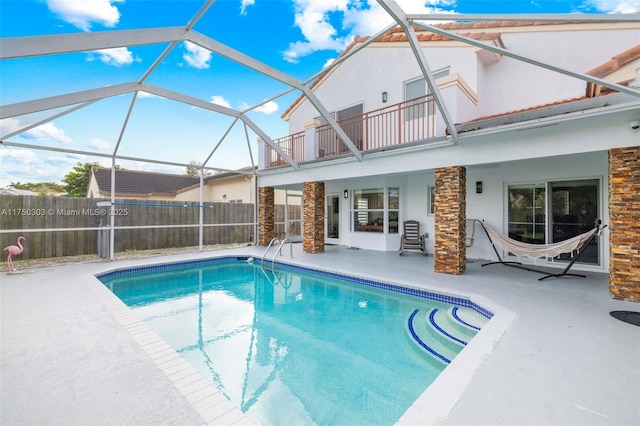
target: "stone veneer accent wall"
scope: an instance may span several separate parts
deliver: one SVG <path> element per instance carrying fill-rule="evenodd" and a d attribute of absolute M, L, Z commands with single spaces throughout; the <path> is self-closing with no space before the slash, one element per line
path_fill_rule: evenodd
<path fill-rule="evenodd" d="M 324 214 L 325 188 L 323 182 L 305 182 L 303 186 L 303 248 L 304 252 L 314 254 L 324 252 Z"/>
<path fill-rule="evenodd" d="M 258 245 L 264 246 L 268 246 L 271 241 L 275 236 L 275 203 L 274 188 L 270 187 L 260 187 L 259 192 L 258 209 L 259 207 L 258 218 Z"/>
<path fill-rule="evenodd" d="M 610 293 L 613 298 L 640 302 L 640 146 L 609 150 L 609 228 L 610 270 L 609 275 Z"/>
<path fill-rule="evenodd" d="M 464 273 L 466 265 L 466 167 L 455 166 L 455 167 L 435 168 L 435 179 L 436 183 L 435 194 L 435 244 L 434 253 L 435 259 L 434 268 L 435 272 L 457 275 Z"/>

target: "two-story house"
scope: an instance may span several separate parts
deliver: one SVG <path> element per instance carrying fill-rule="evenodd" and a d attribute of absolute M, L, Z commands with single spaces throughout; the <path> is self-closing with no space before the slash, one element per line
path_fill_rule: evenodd
<path fill-rule="evenodd" d="M 640 195 L 640 23 L 636 22 L 498 22 L 441 23 L 430 29 L 419 25 L 410 32 L 398 27 L 377 38 L 357 37 L 341 56 L 353 54 L 322 74 L 311 87 L 339 128 L 320 113 L 309 98 L 301 95 L 283 114 L 290 126 L 290 135 L 276 142 L 299 166 L 296 170 L 266 144 L 261 144 L 259 190 L 261 210 L 269 212 L 269 192 L 282 187 L 304 190 L 304 250 L 313 253 L 323 251 L 326 242 L 387 252 L 399 249 L 403 220 L 417 219 L 427 237 L 428 253 L 435 253 L 435 271 L 462 274 L 466 258 L 492 259 L 496 256 L 486 236 L 476 228 L 472 244 L 467 219 L 482 219 L 513 239 L 534 244 L 553 243 L 592 228 L 596 218 L 609 225 L 574 268 L 611 273 L 612 296 L 628 297 L 628 283 L 640 283 L 638 267 Z M 269 227 L 263 225 L 268 214 L 261 216 L 261 243 L 269 243 Z M 559 259 L 537 261 L 544 266 L 564 266 L 565 262 Z M 416 41 L 420 53 L 411 47 Z"/>

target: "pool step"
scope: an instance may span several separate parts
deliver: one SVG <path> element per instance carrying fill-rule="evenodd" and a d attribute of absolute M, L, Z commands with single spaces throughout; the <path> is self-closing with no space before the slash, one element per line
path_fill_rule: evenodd
<path fill-rule="evenodd" d="M 428 310 L 415 309 L 408 317 L 406 323 L 408 335 L 419 351 L 447 365 L 464 347 L 468 342 L 489 319 L 471 309 L 462 307 L 453 306 L 446 310 L 435 308 Z"/>
<path fill-rule="evenodd" d="M 457 306 L 453 306 L 446 310 L 451 322 L 458 330 L 467 335 L 474 336 L 490 319 L 471 308 Z"/>

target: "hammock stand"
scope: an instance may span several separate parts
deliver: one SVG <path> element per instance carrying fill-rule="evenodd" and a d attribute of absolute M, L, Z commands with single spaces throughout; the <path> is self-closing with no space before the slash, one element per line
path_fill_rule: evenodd
<path fill-rule="evenodd" d="M 544 245 L 523 243 L 506 237 L 482 221 L 478 220 L 487 235 L 498 258 L 498 261 L 485 263 L 481 265 L 482 267 L 494 264 L 500 264 L 546 275 L 537 280 L 541 281 L 548 278 L 556 278 L 566 276 L 586 277 L 586 275 L 577 274 L 568 272 L 573 265 L 579 258 L 584 250 L 593 240 L 599 236 L 602 231 L 607 225 L 601 226 L 601 220 L 596 220 L 594 228 L 587 232 L 561 242 Z M 551 273 L 526 266 L 519 262 L 511 261 L 504 261 L 501 257 L 496 247 L 496 244 L 502 247 L 505 251 L 514 252 L 519 256 L 522 255 L 535 259 L 543 257 L 554 257 L 562 253 L 571 253 L 576 252 L 576 254 L 562 272 L 558 273 Z M 494 238 L 490 237 L 493 233 Z"/>

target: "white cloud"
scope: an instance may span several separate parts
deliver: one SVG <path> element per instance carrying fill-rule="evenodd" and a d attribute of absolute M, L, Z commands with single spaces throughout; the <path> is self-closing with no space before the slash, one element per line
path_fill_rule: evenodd
<path fill-rule="evenodd" d="M 19 135 L 25 139 L 40 142 L 52 142 L 61 143 L 67 145 L 72 143 L 71 138 L 67 136 L 63 130 L 59 128 L 52 122 L 48 122 L 25 132 Z"/>
<path fill-rule="evenodd" d="M 332 64 L 337 58 L 331 58 L 327 60 L 322 67 L 323 69 L 326 68 Z"/>
<path fill-rule="evenodd" d="M 621 0 L 617 1 L 613 0 L 586 0 L 582 8 L 593 8 L 600 12 L 607 13 L 636 13 L 640 12 L 640 0 Z"/>
<path fill-rule="evenodd" d="M 121 47 L 119 48 L 105 49 L 93 52 L 98 55 L 98 59 L 104 63 L 108 65 L 119 66 L 125 65 L 129 65 L 134 62 L 134 59 L 131 51 L 130 51 L 125 47 Z M 93 56 L 89 56 L 89 60 L 93 60 Z"/>
<path fill-rule="evenodd" d="M 26 165 L 33 164 L 37 162 L 37 158 L 36 154 L 32 151 L 23 149 L 18 149 L 13 148 L 9 149 L 4 149 L 0 150 L 0 157 L 3 161 L 3 167 L 9 167 L 9 163 L 5 161 L 14 161 L 19 163 L 22 165 Z"/>
<path fill-rule="evenodd" d="M 215 96 L 211 96 L 211 100 L 210 102 L 215 104 L 229 108 L 231 108 L 230 102 L 227 100 L 222 96 L 214 95 Z"/>
<path fill-rule="evenodd" d="M 255 108 L 254 111 L 262 113 L 268 115 L 272 114 L 278 111 L 279 107 L 277 103 L 273 101 L 270 101 L 260 106 Z"/>
<path fill-rule="evenodd" d="M 93 148 L 102 151 L 110 149 L 112 145 L 111 143 L 102 139 L 98 138 L 94 138 L 89 141 L 88 145 Z"/>
<path fill-rule="evenodd" d="M 120 13 L 118 9 L 114 4 L 122 2 L 125 0 L 46 0 L 49 10 L 59 16 L 63 20 L 71 24 L 84 31 L 89 31 L 93 22 L 100 24 L 106 27 L 114 27 L 118 22 L 120 18 Z"/>
<path fill-rule="evenodd" d="M 159 99 L 166 99 L 162 97 L 151 93 L 143 91 L 139 91 L 137 96 L 139 100 L 140 99 L 146 98 Z"/>
<path fill-rule="evenodd" d="M 212 54 L 210 51 L 187 41 L 183 43 L 186 51 L 183 55 L 183 59 L 191 66 L 198 69 L 209 69 L 209 64 Z"/>
<path fill-rule="evenodd" d="M 374 0 L 351 1 L 347 0 L 294 0 L 295 16 L 295 25 L 301 30 L 304 40 L 300 40 L 290 43 L 289 48 L 283 52 L 283 57 L 287 62 L 297 63 L 300 58 L 320 50 L 328 50 L 341 51 L 353 40 L 354 35 L 373 35 L 394 21 L 380 5 Z M 450 12 L 456 0 L 430 0 L 419 2 L 415 0 L 396 0 L 406 13 L 439 13 Z"/>
<path fill-rule="evenodd" d="M 21 125 L 18 119 L 12 118 L 8 118 L 0 120 L 0 133 L 3 137 L 20 129 Z"/>
<path fill-rule="evenodd" d="M 53 182 L 59 182 L 65 173 L 61 173 L 62 170 L 67 170 L 67 168 L 53 167 L 45 161 L 42 151 L 35 151 L 24 149 L 11 148 L 0 150 L 0 163 L 2 163 L 2 168 L 0 168 L 0 187 L 5 187 L 12 182 L 20 182 L 22 183 L 33 182 L 31 183 L 48 181 Z M 68 167 L 69 172 L 72 167 Z"/>
<path fill-rule="evenodd" d="M 248 7 L 255 4 L 255 0 L 241 0 L 241 5 L 240 14 L 242 15 L 246 15 L 247 11 L 246 13 L 247 6 Z"/>

